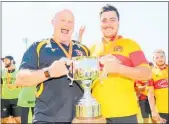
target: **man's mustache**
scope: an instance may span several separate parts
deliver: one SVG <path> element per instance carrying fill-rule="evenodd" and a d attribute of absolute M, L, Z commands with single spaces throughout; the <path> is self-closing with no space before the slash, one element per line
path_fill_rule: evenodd
<path fill-rule="evenodd" d="M 112 27 L 105 27 L 102 29 L 109 29 L 107 28 L 111 29 L 115 29 Z"/>

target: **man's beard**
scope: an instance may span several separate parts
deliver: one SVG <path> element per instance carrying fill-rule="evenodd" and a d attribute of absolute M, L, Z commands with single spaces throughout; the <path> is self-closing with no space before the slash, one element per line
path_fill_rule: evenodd
<path fill-rule="evenodd" d="M 12 63 L 10 62 L 9 64 L 5 65 L 5 68 L 9 68 L 10 67 Z"/>

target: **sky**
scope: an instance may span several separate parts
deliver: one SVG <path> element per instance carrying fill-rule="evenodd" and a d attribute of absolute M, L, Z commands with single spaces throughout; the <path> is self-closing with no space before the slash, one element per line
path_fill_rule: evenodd
<path fill-rule="evenodd" d="M 34 42 L 42 39 L 51 37 L 53 33 L 53 29 L 51 24 L 51 20 L 55 14 L 57 12 L 64 9 L 70 9 L 74 13 L 75 17 L 75 29 L 73 34 L 72 39 L 77 39 L 77 34 L 81 26 L 85 25 L 86 28 L 83 36 L 82 43 L 89 47 L 93 44 L 101 40 L 102 35 L 100 26 L 100 22 L 99 13 L 102 7 L 107 4 L 111 4 L 117 8 L 120 14 L 120 25 L 119 34 L 126 38 L 130 38 L 136 41 L 140 45 L 146 56 L 149 61 L 152 61 L 152 52 L 156 49 L 163 49 L 168 57 L 168 2 L 3 2 L 2 5 L 2 56 L 11 55 L 14 57 L 17 64 L 15 65 L 19 66 L 24 53 L 26 50 L 26 44 L 23 42 L 26 37 L 28 40 L 28 46 Z"/>

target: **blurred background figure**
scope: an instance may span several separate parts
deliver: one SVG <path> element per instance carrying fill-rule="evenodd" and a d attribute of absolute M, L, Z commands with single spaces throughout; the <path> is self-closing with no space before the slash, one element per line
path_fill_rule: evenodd
<path fill-rule="evenodd" d="M 28 121 L 29 116 L 31 119 L 34 113 L 34 108 L 36 99 L 35 96 L 36 91 L 36 87 L 35 86 L 33 87 L 22 87 L 21 91 L 18 97 L 18 101 L 17 105 L 20 106 L 21 110 L 21 123 L 23 124 L 30 123 L 32 122 L 28 122 Z"/>
<path fill-rule="evenodd" d="M 149 83 L 148 93 L 148 97 L 152 114 L 153 119 L 157 121 L 157 122 L 164 123 L 168 123 L 168 65 L 166 63 L 166 56 L 164 51 L 160 49 L 155 51 L 154 50 L 153 57 L 154 67 L 152 69 L 153 74 L 152 81 L 150 82 Z"/>
<path fill-rule="evenodd" d="M 32 117 L 34 113 L 35 100 L 36 100 L 35 96 L 36 90 L 36 86 L 32 86 L 34 87 L 23 87 L 22 86 L 21 91 L 18 97 L 18 101 L 17 105 L 20 106 L 21 110 L 21 123 L 23 124 L 27 123 L 31 123 L 32 122 L 28 122 L 31 121 L 32 119 Z M 30 42 L 28 38 L 23 38 L 23 42 L 25 45 L 26 50 L 25 51 L 27 50 Z M 31 118 L 30 120 L 28 121 L 29 118 Z"/>
<path fill-rule="evenodd" d="M 139 107 L 143 121 L 143 123 L 149 123 L 149 118 L 151 118 L 151 122 L 154 123 L 156 123 L 156 121 L 152 119 L 152 116 L 150 107 L 147 95 L 147 89 L 148 81 L 137 81 L 139 80 L 135 81 L 135 85 L 134 83 L 136 93 L 137 95 Z"/>
<path fill-rule="evenodd" d="M 1 104 L 1 119 L 2 117 L 1 123 L 19 123 L 21 122 L 20 115 L 20 107 L 17 106 L 18 97 L 20 90 L 21 89 L 16 86 L 17 85 L 13 85 L 15 82 L 17 70 L 15 66 L 15 62 L 13 57 L 11 56 L 7 56 L 3 58 L 0 59 L 2 60 L 5 67 L 5 69 L 3 70 L 1 70 L 1 75 L 2 87 Z"/>

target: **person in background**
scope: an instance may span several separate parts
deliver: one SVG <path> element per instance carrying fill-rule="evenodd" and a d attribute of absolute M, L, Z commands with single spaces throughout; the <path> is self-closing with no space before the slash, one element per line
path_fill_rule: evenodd
<path fill-rule="evenodd" d="M 34 86 L 32 87 L 22 87 L 21 91 L 18 97 L 18 101 L 17 105 L 20 106 L 21 110 L 20 109 L 21 113 L 21 123 L 23 124 L 27 124 L 28 122 L 29 112 L 31 112 L 31 114 L 32 118 L 34 114 L 34 108 L 36 99 L 35 95 L 36 91 L 36 87 Z"/>
<path fill-rule="evenodd" d="M 166 56 L 164 51 L 160 49 L 159 49 L 155 51 L 154 51 L 153 55 L 154 67 L 152 69 L 153 74 L 151 83 L 150 81 L 149 83 L 148 94 L 148 98 L 150 105 L 152 115 L 153 119 L 157 121 L 157 122 L 166 123 L 164 122 L 169 123 L 168 116 L 169 116 L 168 113 L 168 65 L 166 63 Z"/>
<path fill-rule="evenodd" d="M 147 95 L 147 89 L 148 81 L 135 81 L 135 88 L 138 99 L 139 105 L 141 112 L 142 117 L 143 119 L 143 123 L 149 123 L 149 118 L 151 118 L 151 122 L 154 123 L 155 123 L 157 122 L 152 119 L 151 111 Z"/>
<path fill-rule="evenodd" d="M 33 117 L 34 111 L 34 109 L 36 98 L 35 99 L 36 87 L 34 86 L 32 87 L 21 87 L 21 92 L 19 94 L 18 99 L 17 106 L 21 107 L 20 108 L 21 122 L 22 124 L 29 123 L 28 121 L 30 112 L 31 112 L 31 116 Z M 11 84 L 10 87 L 17 88 L 15 87 L 19 87 L 15 84 Z"/>
<path fill-rule="evenodd" d="M 17 106 L 18 96 L 20 92 L 20 88 L 18 87 L 13 86 L 14 82 L 15 84 L 17 70 L 15 66 L 15 62 L 13 57 L 11 56 L 7 56 L 3 58 L 1 58 L 5 66 L 5 69 L 0 72 L 2 73 L 1 76 L 2 76 L 1 79 L 3 83 L 2 82 L 1 105 L 1 122 L 4 123 L 19 123 L 21 122 L 20 115 L 20 107 Z"/>
<path fill-rule="evenodd" d="M 143 119 L 143 123 L 149 123 L 149 118 L 151 118 L 151 122 L 154 123 L 156 123 L 156 121 L 152 119 L 151 111 L 147 95 L 147 89 L 148 81 L 141 81 L 137 80 L 134 85 L 138 100 L 140 111 L 141 109 L 141 114 Z M 153 68 L 153 63 L 151 62 L 149 62 L 150 67 Z M 151 81 L 150 79 L 149 81 Z"/>

